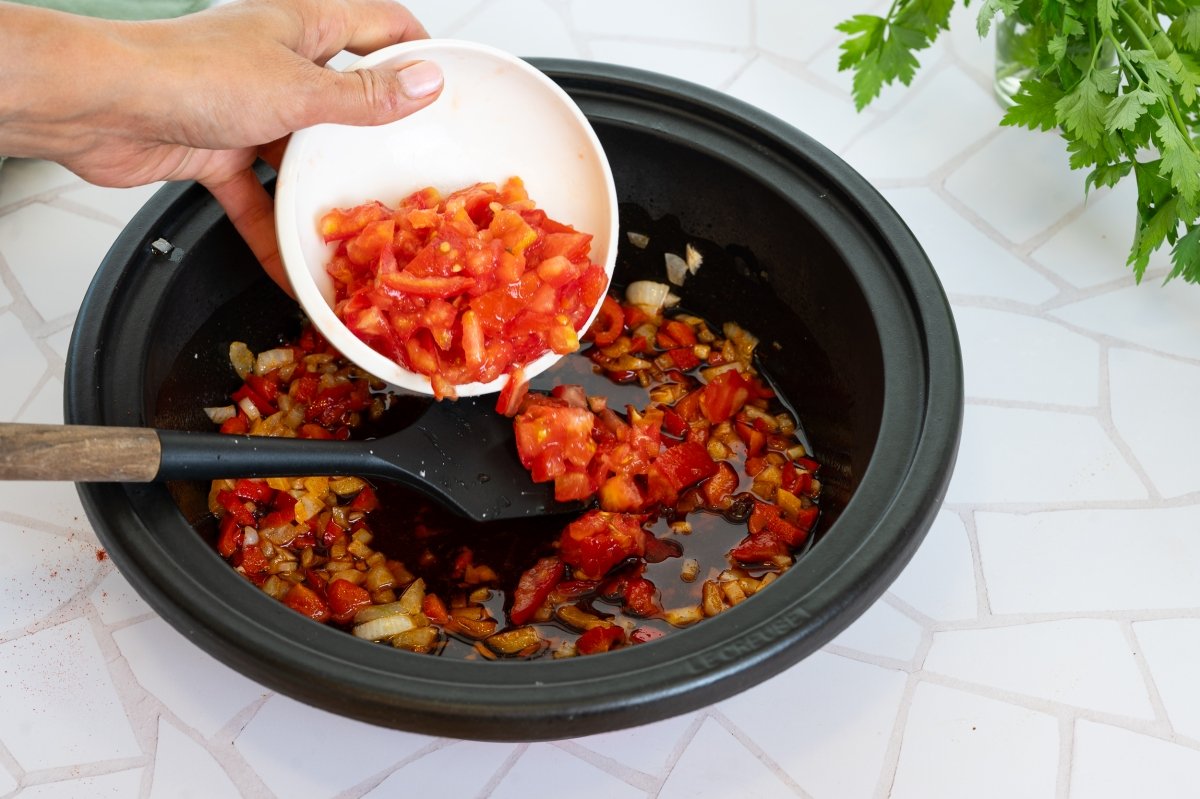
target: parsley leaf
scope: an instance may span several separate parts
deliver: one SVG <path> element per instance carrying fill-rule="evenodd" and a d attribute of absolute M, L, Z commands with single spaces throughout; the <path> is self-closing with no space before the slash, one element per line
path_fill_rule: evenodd
<path fill-rule="evenodd" d="M 1000 124 L 1044 131 L 1057 130 L 1064 140 L 1071 168 L 1088 170 L 1083 190 L 1113 186 L 1132 175 L 1137 187 L 1136 224 L 1128 261 L 1140 281 L 1155 250 L 1170 245 L 1173 265 L 1168 277 L 1200 283 L 1200 2 L 1196 0 L 1025 0 L 978 0 L 977 31 L 985 36 L 997 18 L 1021 23 L 1010 52 L 1024 78 Z M 853 94 L 860 110 L 878 96 L 883 86 L 898 81 L 909 85 L 919 67 L 915 53 L 930 46 L 948 24 L 955 0 L 894 0 L 884 16 L 857 15 L 837 27 L 849 37 L 841 43 L 840 70 L 854 69 Z"/>

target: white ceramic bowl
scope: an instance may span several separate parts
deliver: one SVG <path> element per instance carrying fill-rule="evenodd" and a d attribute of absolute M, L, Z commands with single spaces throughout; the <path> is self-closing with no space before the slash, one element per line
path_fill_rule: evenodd
<path fill-rule="evenodd" d="M 603 266 L 611 280 L 616 258 L 618 227 L 616 194 L 609 163 L 592 128 L 578 107 L 557 84 L 522 60 L 499 50 L 466 41 L 426 40 L 391 46 L 366 56 L 347 67 L 352 69 L 429 59 L 441 65 L 445 78 L 443 94 L 431 105 L 406 118 L 376 128 L 323 124 L 293 134 L 287 147 L 276 183 L 276 226 L 282 260 L 297 299 L 318 330 L 351 361 L 395 387 L 425 394 L 432 393 L 428 377 L 408 370 L 374 350 L 349 331 L 333 312 L 334 286 L 325 269 L 333 250 L 318 233 L 318 219 L 333 207 L 351 207 L 374 199 L 393 205 L 412 192 L 429 185 L 447 193 L 477 182 L 501 182 L 514 175 L 522 178 L 532 200 L 552 218 L 593 235 L 591 260 Z M 458 385 L 460 397 L 499 391 L 508 380 L 503 377 L 488 383 Z M 547 369 L 561 357 L 550 351 L 524 367 L 527 378 Z"/>

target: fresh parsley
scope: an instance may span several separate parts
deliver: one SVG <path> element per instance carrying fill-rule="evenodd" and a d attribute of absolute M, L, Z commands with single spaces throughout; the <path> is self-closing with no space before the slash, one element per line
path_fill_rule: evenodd
<path fill-rule="evenodd" d="M 1057 129 L 1065 141 L 1071 168 L 1089 170 L 1084 189 L 1113 185 L 1131 175 L 1137 187 L 1136 226 L 1127 262 L 1140 282 L 1154 250 L 1170 246 L 1172 267 L 1167 277 L 1200 282 L 1200 0 L 980 0 L 977 21 L 982 37 L 998 17 L 1016 20 L 1020 41 L 1013 54 L 1029 73 L 1000 124 L 1045 131 Z M 859 14 L 837 26 L 847 36 L 841 44 L 840 70 L 853 70 L 853 96 L 860 111 L 889 83 L 910 84 L 919 66 L 915 53 L 929 47 L 948 26 L 955 0 L 894 0 L 884 16 Z"/>

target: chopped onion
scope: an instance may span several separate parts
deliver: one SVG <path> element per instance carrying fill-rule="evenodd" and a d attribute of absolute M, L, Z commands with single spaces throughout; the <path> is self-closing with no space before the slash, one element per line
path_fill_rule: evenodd
<path fill-rule="evenodd" d="M 357 637 L 376 641 L 391 637 L 414 628 L 416 625 L 412 617 L 400 613 L 372 620 L 354 627 L 353 634 Z"/>
<path fill-rule="evenodd" d="M 353 621 L 357 624 L 362 624 L 395 615 L 405 615 L 405 610 L 404 606 L 401 602 L 398 601 L 389 603 L 369 606 L 362 609 L 355 616 Z"/>
<path fill-rule="evenodd" d="M 254 365 L 254 371 L 256 375 L 262 376 L 294 361 L 294 351 L 289 348 L 275 348 L 259 353 Z"/>
<path fill-rule="evenodd" d="M 244 380 L 247 375 L 254 369 L 255 359 L 253 354 L 244 342 L 236 341 L 231 343 L 229 352 L 230 362 L 239 378 Z"/>
<path fill-rule="evenodd" d="M 690 274 L 695 274 L 703 263 L 703 256 L 692 244 L 688 243 L 685 249 L 685 256 L 687 268 Z"/>
<path fill-rule="evenodd" d="M 238 401 L 238 405 L 241 409 L 251 421 L 255 421 L 261 418 L 261 414 L 249 397 L 244 397 Z"/>
<path fill-rule="evenodd" d="M 679 256 L 673 253 L 666 253 L 664 257 L 668 279 L 670 283 L 681 287 L 689 273 L 689 268 L 687 263 Z"/>
<path fill-rule="evenodd" d="M 232 405 L 217 407 L 207 407 L 203 409 L 214 424 L 221 424 L 230 419 L 236 416 L 237 408 Z"/>
<path fill-rule="evenodd" d="M 669 624 L 676 627 L 681 627 L 696 623 L 704 618 L 704 614 L 699 606 L 681 607 L 680 608 L 668 609 L 663 612 L 662 618 Z"/>
<path fill-rule="evenodd" d="M 635 281 L 626 288 L 626 298 L 628 302 L 638 306 L 652 316 L 657 316 L 663 307 L 671 307 L 679 302 L 679 297 L 671 293 L 669 285 L 652 281 Z"/>
<path fill-rule="evenodd" d="M 631 231 L 626 231 L 626 237 L 631 244 L 639 249 L 643 249 L 649 244 L 649 236 L 639 233 Z"/>

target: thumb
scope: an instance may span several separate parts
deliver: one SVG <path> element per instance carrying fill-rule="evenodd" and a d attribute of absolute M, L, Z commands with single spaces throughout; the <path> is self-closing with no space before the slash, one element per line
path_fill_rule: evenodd
<path fill-rule="evenodd" d="M 321 68 L 319 79 L 310 83 L 311 95 L 301 111 L 302 119 L 298 120 L 297 129 L 325 122 L 355 125 L 379 125 L 407 116 L 434 101 L 443 88 L 443 75 L 439 66 L 430 60 L 411 63 L 342 72 Z"/>

